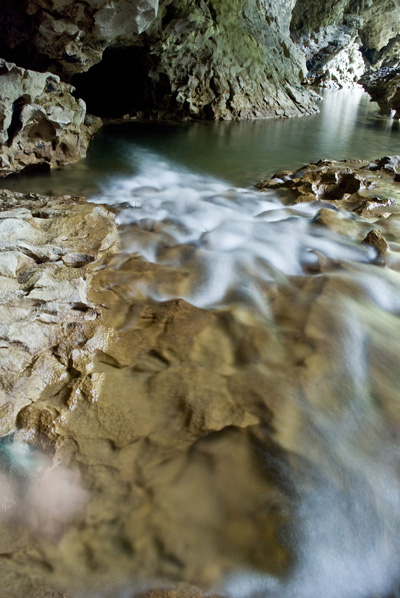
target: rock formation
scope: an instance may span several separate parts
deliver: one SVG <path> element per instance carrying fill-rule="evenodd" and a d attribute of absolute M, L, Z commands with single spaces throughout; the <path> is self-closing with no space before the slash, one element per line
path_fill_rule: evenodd
<path fill-rule="evenodd" d="M 27 80 L 45 81 L 44 71 L 54 75 L 40 100 L 43 90 L 30 100 L 18 81 L 11 100 L 4 99 L 2 133 L 3 145 L 3 173 L 16 171 L 30 164 L 61 164 L 79 159 L 94 128 L 83 126 L 84 106 L 70 97 L 71 92 L 87 101 L 90 112 L 102 116 L 121 116 L 125 114 L 155 118 L 233 119 L 304 115 L 316 112 L 315 94 L 303 86 L 304 82 L 339 87 L 356 84 L 367 65 L 375 73 L 362 81 L 382 107 L 397 110 L 396 78 L 376 70 L 379 66 L 394 68 L 393 62 L 398 56 L 398 8 L 389 0 L 340 0 L 324 5 L 314 0 L 282 2 L 242 0 L 228 3 L 224 0 L 195 1 L 159 0 L 92 0 L 85 2 L 65 0 L 4 0 L 5 5 L 0 18 L 0 55 L 11 64 L 14 79 L 27 72 Z M 28 102 L 53 115 L 44 117 L 46 131 L 40 132 L 35 124 L 24 135 L 19 112 L 27 120 Z M 39 149 L 32 139 L 43 137 L 44 147 Z M 17 128 L 21 128 L 20 138 L 12 143 Z M 62 123 L 53 116 L 63 109 Z M 377 92 L 376 79 L 387 90 Z M 14 113 L 14 124 L 8 134 L 9 121 Z M 76 92 L 62 82 L 75 84 Z M 68 130 L 60 134 L 60 124 Z M 10 69 L 5 76 L 12 78 Z"/>
<path fill-rule="evenodd" d="M 367 76 L 360 81 L 372 98 L 387 110 L 387 105 L 396 108 L 390 104 L 392 84 L 386 78 L 386 72 L 374 72 L 381 66 L 393 66 L 393 62 L 398 62 L 399 52 L 400 8 L 391 0 L 371 0 L 367 2 L 363 0 L 336 0 L 328 4 L 322 4 L 312 0 L 307 0 L 303 2 L 297 2 L 293 10 L 291 29 L 293 38 L 303 49 L 306 55 L 310 81 L 327 86 L 346 86 L 361 77 L 364 70 L 372 71 L 371 77 Z M 380 89 L 388 87 L 386 102 L 380 102 L 385 92 L 381 91 L 380 96 L 375 92 L 378 78 Z"/>
<path fill-rule="evenodd" d="M 23 407 L 49 396 L 58 394 L 71 377 L 61 355 L 54 356 L 54 347 L 68 343 L 70 352 L 81 332 L 75 333 L 80 327 L 88 325 L 99 316 L 87 297 L 87 284 L 94 262 L 115 244 L 117 236 L 112 216 L 104 208 L 91 205 L 80 199 L 67 196 L 51 198 L 34 195 L 26 196 L 4 190 L 0 192 L 0 215 L 1 336 L 1 436 L 15 431 L 16 417 Z"/>
<path fill-rule="evenodd" d="M 373 162 L 351 161 L 338 162 L 325 160 L 310 164 L 294 172 L 288 171 L 277 172 L 270 178 L 256 185 L 260 190 L 273 189 L 282 193 L 282 198 L 288 205 L 305 202 L 324 201 L 367 218 L 397 212 L 397 205 L 400 201 L 400 190 L 398 186 L 398 172 L 400 164 L 400 156 L 383 157 Z M 351 227 L 351 223 L 347 222 L 343 225 Z"/>
<path fill-rule="evenodd" d="M 87 147 L 92 136 L 100 124 L 100 119 L 86 116 L 86 109 L 84 101 L 72 96 L 73 87 L 60 81 L 59 77 L 50 73 L 41 73 L 25 69 L 0 59 L 0 87 L 1 91 L 0 104 L 0 177 L 32 167 L 48 168 L 74 162 L 85 156 Z"/>
<path fill-rule="evenodd" d="M 266 282 L 262 294 L 272 316 L 266 322 L 239 302 L 213 310 L 199 309 L 180 299 L 155 302 L 140 290 L 154 282 L 184 289 L 188 275 L 184 268 L 153 263 L 118 249 L 113 214 L 103 206 L 90 204 L 76 198 L 29 196 L 3 191 L 0 196 L 1 258 L 1 387 L 0 556 L 2 587 L 11 598 L 68 598 L 92 591 L 103 598 L 115 596 L 182 598 L 201 598 L 201 592 L 190 586 L 173 586 L 174 579 L 209 589 L 230 571 L 255 570 L 280 579 L 294 567 L 293 542 L 298 497 L 291 481 L 300 472 L 306 472 L 307 495 L 312 492 L 315 463 L 327 458 L 323 445 L 304 443 L 303 414 L 298 402 L 341 410 L 343 373 L 332 372 L 332 345 L 337 359 L 341 358 L 352 393 L 353 371 L 334 332 L 343 325 L 341 309 L 336 309 L 343 285 L 354 287 L 355 301 L 365 300 L 362 283 L 353 272 L 369 265 L 334 261 L 315 251 L 315 262 L 304 265 L 304 275 L 288 277 L 290 283 Z M 325 201 L 308 226 L 323 227 L 367 246 L 375 262 L 399 270 L 398 207 L 386 197 L 398 198 L 398 157 L 388 157 L 369 163 L 318 163 L 294 173 L 280 172 L 263 187 L 286 190 L 294 201 Z M 380 357 L 388 339 L 382 332 L 369 335 L 369 375 L 374 382 L 373 408 L 397 431 L 398 413 L 392 409 L 388 382 L 389 370 L 382 370 Z M 385 321 L 388 330 L 399 319 L 388 311 Z M 347 217 L 350 208 L 363 219 Z M 371 424 L 364 418 L 361 433 Z M 29 444 L 41 448 L 29 453 Z"/>
<path fill-rule="evenodd" d="M 384 114 L 391 114 L 393 111 L 393 117 L 400 120 L 400 62 L 397 66 L 389 67 L 382 67 L 376 70 L 372 70 L 366 73 L 361 77 L 360 82 L 371 97 L 373 101 L 377 102 Z"/>

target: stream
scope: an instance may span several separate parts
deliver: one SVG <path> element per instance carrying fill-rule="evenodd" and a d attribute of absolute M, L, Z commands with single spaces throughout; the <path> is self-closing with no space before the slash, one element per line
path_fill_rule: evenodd
<path fill-rule="evenodd" d="M 278 170 L 295 169 L 318 159 L 372 159 L 400 153 L 400 124 L 380 115 L 364 93 L 357 91 L 324 91 L 320 115 L 298 119 L 231 123 L 128 123 L 108 125 L 99 133 L 83 163 L 47 174 L 6 179 L 3 186 L 23 192 L 85 194 L 90 202 L 112 206 L 120 233 L 121 251 L 110 260 L 97 291 L 115 296 L 112 324 L 128 334 L 145 329 L 137 305 L 162 305 L 184 299 L 182 326 L 158 347 L 122 363 L 99 357 L 95 371 L 104 377 L 104 396 L 99 399 L 107 432 L 89 431 L 81 450 L 93 472 L 106 450 L 103 437 L 113 443 L 112 467 L 98 464 L 99 481 L 109 477 L 105 508 L 115 514 L 105 523 L 93 507 L 82 540 L 72 531 L 59 554 L 65 574 L 75 578 L 67 589 L 74 598 L 93 596 L 131 598 L 136 583 L 184 581 L 229 598 L 370 598 L 390 596 L 400 585 L 400 221 L 396 213 L 378 223 L 389 244 L 385 266 L 377 258 L 376 249 L 360 242 L 375 222 L 346 212 L 355 234 L 343 235 L 314 223 L 322 202 L 286 206 L 274 190 L 259 192 L 250 186 Z M 117 489 L 129 485 L 127 460 L 135 464 L 133 491 Z M 92 573 L 82 564 L 82 541 L 90 553 Z M 92 582 L 107 563 L 111 572 L 107 582 Z M 68 423 L 73 438 L 79 428 L 75 414 Z M 134 566 L 118 569 L 124 559 Z M 97 492 L 104 482 L 93 482 Z"/>

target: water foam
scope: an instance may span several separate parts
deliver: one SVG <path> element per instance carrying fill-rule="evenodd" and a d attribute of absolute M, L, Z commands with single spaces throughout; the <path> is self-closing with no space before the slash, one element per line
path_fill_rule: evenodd
<path fill-rule="evenodd" d="M 302 403 L 304 446 L 298 449 L 314 471 L 304 479 L 298 472 L 283 471 L 292 480 L 300 498 L 292 535 L 288 540 L 296 548 L 296 561 L 287 579 L 277 579 L 256 571 L 243 571 L 227 576 L 220 590 L 231 598 L 318 598 L 365 598 L 377 593 L 387 594 L 398 581 L 400 487 L 397 478 L 400 453 L 388 440 L 388 423 L 377 396 L 388 395 L 388 408 L 398 409 L 399 375 L 394 367 L 383 380 L 379 372 L 396 353 L 399 335 L 400 275 L 370 264 L 376 254 L 374 249 L 353 242 L 311 222 L 321 203 L 284 207 L 271 191 L 262 193 L 249 189 L 233 189 L 223 181 L 190 172 L 147 151 L 139 151 L 135 158 L 140 174 L 110 180 L 94 201 L 119 206 L 117 222 L 120 226 L 124 251 L 137 253 L 147 260 L 167 268 L 185 268 L 189 282 L 184 288 L 174 284 L 140 283 L 136 290 L 158 301 L 180 296 L 199 307 L 214 308 L 238 299 L 258 312 L 266 323 L 271 317 L 265 290 L 266 286 L 290 287 L 292 278 L 307 276 L 322 257 L 333 266 L 328 279 L 338 285 L 328 293 L 311 308 L 322 312 L 321 329 L 313 332 L 317 348 L 332 352 L 332 374 L 328 379 L 322 374 L 307 382 L 322 398 L 327 390 L 335 397 L 331 405 L 315 405 L 300 395 L 292 399 Z M 320 453 L 318 467 L 314 460 L 315 446 Z"/>

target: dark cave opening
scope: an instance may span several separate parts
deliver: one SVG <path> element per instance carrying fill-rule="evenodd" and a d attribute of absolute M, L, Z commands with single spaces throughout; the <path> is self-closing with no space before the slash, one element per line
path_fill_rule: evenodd
<path fill-rule="evenodd" d="M 92 67 L 89 71 L 75 75 L 72 79 L 72 83 L 76 89 L 74 95 L 86 101 L 88 112 L 101 117 L 118 117 L 144 110 L 149 104 L 151 88 L 148 75 L 152 62 L 143 46 L 120 48 L 109 48 L 104 51 L 102 61 Z"/>

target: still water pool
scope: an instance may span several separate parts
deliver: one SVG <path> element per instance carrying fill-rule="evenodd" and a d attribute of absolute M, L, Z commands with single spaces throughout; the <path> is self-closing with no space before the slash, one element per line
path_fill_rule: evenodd
<path fill-rule="evenodd" d="M 238 122 L 196 123 L 144 123 L 136 122 L 106 126 L 98 133 L 89 149 L 86 159 L 75 165 L 34 177 L 15 177 L 0 182 L 5 187 L 24 192 L 52 192 L 90 195 L 97 192 L 110 176 L 138 174 L 141 165 L 140 161 L 144 151 L 153 153 L 174 163 L 176 168 L 217 177 L 235 186 L 249 186 L 279 170 L 296 168 L 304 164 L 324 158 L 335 159 L 367 159 L 400 153 L 400 123 L 379 114 L 377 104 L 369 102 L 369 96 L 360 90 L 344 91 L 322 90 L 321 112 L 317 115 L 303 118 L 263 120 Z"/>

